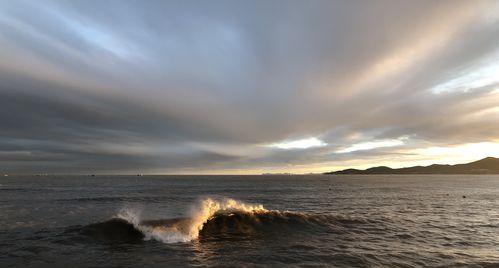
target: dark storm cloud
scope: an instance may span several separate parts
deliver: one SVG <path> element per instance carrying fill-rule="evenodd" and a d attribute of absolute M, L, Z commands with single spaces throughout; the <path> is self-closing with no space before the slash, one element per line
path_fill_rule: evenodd
<path fill-rule="evenodd" d="M 0 169 L 9 172 L 115 172 L 147 172 L 210 171 L 236 169 L 256 170 L 260 167 L 278 167 L 284 165 L 315 165 L 385 155 L 411 155 L 410 150 L 431 146 L 457 145 L 475 142 L 498 142 L 499 128 L 494 123 L 498 118 L 497 74 L 499 55 L 499 8 L 495 1 L 378 1 L 223 1 L 209 2 L 185 1 L 0 1 L 0 123 Z M 328 145 L 304 150 L 283 150 L 271 145 L 284 141 L 304 139 L 316 136 Z M 398 146 L 340 153 L 344 148 L 372 141 L 386 142 L 403 140 L 405 152 Z"/>

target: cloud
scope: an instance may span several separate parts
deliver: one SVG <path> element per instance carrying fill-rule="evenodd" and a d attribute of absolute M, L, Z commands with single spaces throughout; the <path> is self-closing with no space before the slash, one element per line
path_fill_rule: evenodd
<path fill-rule="evenodd" d="M 447 147 L 484 142 L 496 143 L 499 138 L 497 80 L 495 75 L 499 38 L 499 5 L 494 1 L 397 1 L 381 0 L 369 2 L 320 1 L 309 2 L 290 1 L 285 4 L 279 1 L 218 1 L 214 2 L 168 1 L 127 2 L 119 1 L 10 1 L 0 3 L 0 142 L 0 170 L 29 173 L 44 170 L 61 173 L 110 172 L 130 173 L 225 172 L 259 172 L 263 170 L 321 170 L 338 166 L 396 159 L 407 162 L 421 160 L 424 148 Z M 298 150 L 285 150 L 281 148 L 302 148 Z"/>

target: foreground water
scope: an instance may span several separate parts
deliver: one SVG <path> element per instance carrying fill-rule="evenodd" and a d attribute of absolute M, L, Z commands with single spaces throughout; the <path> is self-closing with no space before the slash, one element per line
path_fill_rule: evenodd
<path fill-rule="evenodd" d="M 110 176 L 0 177 L 0 267 L 143 267 L 226 266 L 231 267 L 252 266 L 310 266 L 365 267 L 381 266 L 418 267 L 499 267 L 499 176 L 329 176 L 311 175 L 307 176 Z"/>

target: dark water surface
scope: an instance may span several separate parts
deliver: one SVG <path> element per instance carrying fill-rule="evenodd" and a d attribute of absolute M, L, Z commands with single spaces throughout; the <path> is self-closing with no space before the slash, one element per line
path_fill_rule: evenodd
<path fill-rule="evenodd" d="M 310 176 L 104 176 L 0 177 L 0 267 L 165 267 L 204 266 L 252 267 L 269 266 L 388 267 L 499 267 L 499 176 L 475 176 L 471 175 L 447 176 Z"/>

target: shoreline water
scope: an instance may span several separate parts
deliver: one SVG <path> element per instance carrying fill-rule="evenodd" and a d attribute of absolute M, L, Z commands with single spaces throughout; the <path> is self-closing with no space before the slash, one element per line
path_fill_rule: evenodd
<path fill-rule="evenodd" d="M 286 176 L 156 176 L 62 177 L 0 177 L 0 202 L 2 214 L 0 221 L 0 263 L 2 267 L 98 267 L 121 266 L 129 267 L 162 265 L 179 267 L 202 266 L 222 266 L 230 263 L 236 266 L 335 266 L 339 267 L 400 266 L 483 266 L 499 264 L 499 254 L 492 250 L 499 245 L 496 231 L 499 226 L 499 214 L 495 209 L 499 204 L 499 176 L 476 175 L 382 176 L 334 176 L 314 175 Z M 198 237 L 174 240 L 171 228 L 183 229 L 175 224 L 187 219 L 192 219 L 196 211 L 204 215 L 194 230 L 200 230 Z M 120 222 L 113 220 L 125 209 L 133 211 L 138 229 L 133 225 L 135 220 Z M 238 209 L 245 206 L 255 206 L 269 212 L 255 213 Z M 214 202 L 205 209 L 200 204 L 208 198 Z M 238 206 L 223 202 L 229 198 L 237 199 Z"/>

